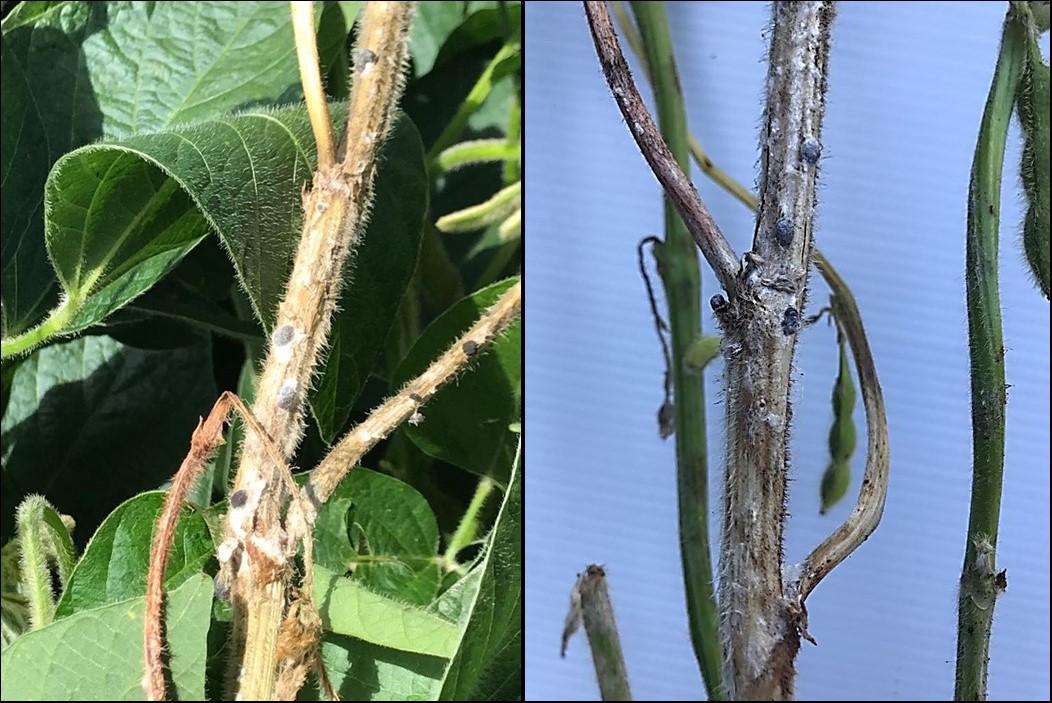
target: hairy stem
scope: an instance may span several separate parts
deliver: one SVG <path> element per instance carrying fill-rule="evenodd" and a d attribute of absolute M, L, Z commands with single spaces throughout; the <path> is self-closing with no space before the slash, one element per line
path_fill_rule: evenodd
<path fill-rule="evenodd" d="M 494 481 L 487 476 L 482 476 L 479 480 L 474 494 L 444 553 L 442 560 L 444 569 L 457 568 L 456 558 L 460 551 L 474 541 L 478 533 L 479 523 L 479 514 L 483 505 L 495 486 Z"/>
<path fill-rule="evenodd" d="M 1004 152 L 1013 105 L 1025 58 L 1024 29 L 1011 8 L 1005 21 L 997 65 L 982 118 L 969 187 L 966 241 L 966 280 L 971 376 L 973 467 L 971 503 L 959 597 L 958 639 L 955 690 L 955 700 L 985 700 L 987 695 L 987 670 L 995 601 L 997 592 L 995 565 L 1004 459 L 1006 393 L 1003 343 L 997 271 L 1000 197 Z"/>
<path fill-rule="evenodd" d="M 711 301 L 724 332 L 727 389 L 726 410 L 727 454 L 725 464 L 722 542 L 720 552 L 719 602 L 724 653 L 724 684 L 734 700 L 787 700 L 793 697 L 796 655 L 799 649 L 799 622 L 783 592 L 781 572 L 790 420 L 789 394 L 795 339 L 807 293 L 807 279 L 811 256 L 817 161 L 806 158 L 810 145 L 819 145 L 824 114 L 829 34 L 836 7 L 830 2 L 774 3 L 765 113 L 761 133 L 760 209 L 753 244 L 729 301 L 718 297 Z"/>
<path fill-rule="evenodd" d="M 414 413 L 444 385 L 455 378 L 456 374 L 467 367 L 485 348 L 517 318 L 521 311 L 521 282 L 515 282 L 476 323 L 422 373 L 372 412 L 367 419 L 346 434 L 312 472 L 308 482 L 304 489 L 309 500 L 318 507 L 325 502 L 346 475 L 368 451 Z"/>
<path fill-rule="evenodd" d="M 688 349 L 701 336 L 700 313 L 701 282 L 695 245 L 671 201 L 665 197 L 665 241 L 662 250 L 662 275 L 668 301 L 671 336 L 671 367 L 676 415 L 677 484 L 680 546 L 692 644 L 710 700 L 723 700 L 720 669 L 722 661 L 709 541 L 708 472 L 704 385 L 684 361 Z M 680 168 L 686 173 L 690 167 L 685 110 L 664 5 L 660 3 L 632 2 L 632 8 L 642 36 L 646 65 L 652 78 L 661 133 Z"/>
<path fill-rule="evenodd" d="M 273 694 L 277 663 L 275 648 L 291 570 L 287 557 L 295 552 L 295 544 L 308 535 L 287 532 L 281 513 L 289 496 L 280 477 L 280 469 L 268 457 L 264 446 L 269 436 L 286 459 L 292 456 L 302 437 L 306 397 L 320 353 L 327 340 L 332 315 L 344 281 L 344 264 L 358 243 L 370 209 L 377 153 L 388 134 L 404 82 L 409 26 L 414 3 L 369 2 L 362 12 L 355 51 L 355 70 L 349 102 L 346 137 L 331 168 L 316 171 L 312 190 L 305 197 L 304 228 L 285 295 L 280 304 L 267 358 L 259 378 L 253 411 L 268 436 L 247 435 L 233 489 L 249 496 L 245 508 L 227 516 L 227 539 L 244 547 L 229 550 L 222 577 L 229 583 L 234 613 L 235 652 L 231 660 L 238 682 L 238 697 L 247 700 L 270 700 Z M 243 638 L 243 651 L 236 649 Z"/>
<path fill-rule="evenodd" d="M 868 445 L 865 471 L 856 507 L 842 525 L 812 552 L 802 565 L 799 584 L 785 584 L 786 593 L 798 601 L 801 608 L 804 600 L 824 577 L 873 533 L 881 518 L 886 498 L 889 473 L 890 452 L 885 407 L 876 367 L 865 332 L 862 315 L 849 286 L 816 246 L 812 250 L 815 266 L 832 291 L 835 314 L 850 344 L 861 386 L 866 415 Z M 698 167 L 715 182 L 753 211 L 758 211 L 758 201 L 750 191 L 712 161 L 693 134 L 688 134 L 692 155 Z M 642 43 L 622 12 L 619 17 L 625 36 L 637 54 L 642 55 Z M 620 9 L 620 3 L 614 3 L 615 13 Z M 812 150 L 811 157 L 819 155 Z"/>

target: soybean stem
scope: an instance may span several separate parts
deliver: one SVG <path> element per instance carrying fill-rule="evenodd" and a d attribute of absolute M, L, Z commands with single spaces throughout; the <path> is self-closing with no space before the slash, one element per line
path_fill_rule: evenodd
<path fill-rule="evenodd" d="M 684 359 L 688 349 L 701 336 L 700 309 L 701 285 L 696 247 L 672 201 L 666 196 L 662 276 L 668 302 L 671 339 L 671 373 L 676 411 L 675 430 L 680 548 L 692 644 L 710 700 L 724 699 L 721 677 L 722 650 L 718 633 L 718 618 L 713 583 L 709 530 L 707 442 L 704 386 L 697 374 L 689 371 Z M 632 2 L 631 6 L 642 38 L 645 65 L 652 79 L 661 134 L 680 169 L 689 172 L 690 162 L 686 117 L 664 3 Z"/>
<path fill-rule="evenodd" d="M 973 466 L 971 502 L 959 596 L 958 638 L 955 689 L 955 700 L 986 700 L 990 638 L 995 604 L 995 561 L 1003 474 L 1006 398 L 1003 343 L 998 284 L 998 236 L 1002 170 L 1006 140 L 1025 50 L 1022 26 L 1011 8 L 1005 20 L 997 64 L 982 119 L 973 163 L 969 191 L 966 239 L 966 281 L 971 379 Z"/>

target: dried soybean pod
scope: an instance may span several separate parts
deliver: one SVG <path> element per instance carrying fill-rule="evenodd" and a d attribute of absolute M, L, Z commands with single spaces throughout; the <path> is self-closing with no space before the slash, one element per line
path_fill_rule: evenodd
<path fill-rule="evenodd" d="M 1039 27 L 1032 25 L 1027 27 L 1026 56 L 1016 98 L 1016 105 L 1021 125 L 1024 142 L 1022 151 L 1021 178 L 1027 202 L 1023 231 L 1023 247 L 1032 275 L 1046 298 L 1050 296 L 1050 186 L 1050 124 L 1050 70 L 1043 60 L 1038 43 Z"/>

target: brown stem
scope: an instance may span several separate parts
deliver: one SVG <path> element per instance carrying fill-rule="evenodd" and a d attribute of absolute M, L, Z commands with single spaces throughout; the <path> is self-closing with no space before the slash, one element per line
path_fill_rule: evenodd
<path fill-rule="evenodd" d="M 213 452 L 223 441 L 223 427 L 232 410 L 237 410 L 253 433 L 263 433 L 262 427 L 237 395 L 225 391 L 217 400 L 207 418 L 200 420 L 192 436 L 190 449 L 174 477 L 155 530 L 152 542 L 147 580 L 144 632 L 144 653 L 146 673 L 143 683 L 148 700 L 165 700 L 166 688 L 163 659 L 163 586 L 166 568 L 180 514 L 187 496 L 203 472 L 207 461 Z M 271 442 L 264 436 L 262 441 L 272 460 L 282 464 L 282 459 Z M 287 469 L 283 472 L 286 485 L 291 484 L 291 476 Z"/>
<path fill-rule="evenodd" d="M 729 301 L 718 297 L 712 303 L 724 332 L 727 398 L 725 403 L 727 432 L 719 586 L 720 623 L 725 655 L 724 685 L 733 700 L 788 700 L 793 696 L 802 617 L 783 594 L 782 553 L 791 408 L 789 394 L 795 340 L 807 294 L 807 276 L 812 253 L 812 228 L 822 119 L 824 115 L 829 32 L 835 11 L 832 2 L 775 2 L 764 120 L 761 132 L 761 180 L 760 209 L 754 241 Z"/>
<path fill-rule="evenodd" d="M 662 137 L 640 96 L 622 52 L 605 1 L 587 1 L 584 5 L 599 60 L 613 95 L 639 148 L 709 264 L 726 291 L 733 293 L 739 265 L 733 251 L 688 177 L 684 174 Z"/>

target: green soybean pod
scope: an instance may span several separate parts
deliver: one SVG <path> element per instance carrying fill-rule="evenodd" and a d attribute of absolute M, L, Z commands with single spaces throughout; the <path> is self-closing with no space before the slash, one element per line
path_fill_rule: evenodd
<path fill-rule="evenodd" d="M 820 489 L 820 514 L 824 514 L 844 497 L 850 484 L 851 474 L 848 462 L 834 462 L 830 463 L 822 477 Z"/>
<path fill-rule="evenodd" d="M 1032 24 L 1026 30 L 1026 57 L 1016 96 L 1016 104 L 1024 140 L 1022 153 L 1021 178 L 1027 202 L 1023 231 L 1023 247 L 1030 270 L 1037 284 L 1048 300 L 1050 293 L 1050 186 L 1050 124 L 1050 70 L 1043 60 L 1038 43 L 1039 27 Z"/>
<path fill-rule="evenodd" d="M 839 341 L 839 361 L 838 374 L 833 393 L 832 400 L 835 418 L 851 418 L 856 402 L 856 393 L 850 369 L 845 342 L 842 337 Z"/>
<path fill-rule="evenodd" d="M 853 412 L 856 401 L 856 392 L 850 370 L 845 339 L 841 335 L 838 341 L 839 351 L 839 359 L 838 372 L 832 395 L 834 418 L 828 437 L 831 462 L 824 473 L 820 487 L 821 513 L 825 514 L 828 510 L 843 498 L 850 483 L 851 475 L 849 461 L 855 450 L 857 441 L 856 428 L 853 419 Z"/>
<path fill-rule="evenodd" d="M 855 425 L 851 417 L 835 418 L 829 434 L 830 459 L 835 462 L 848 462 L 855 451 L 857 440 Z"/>

